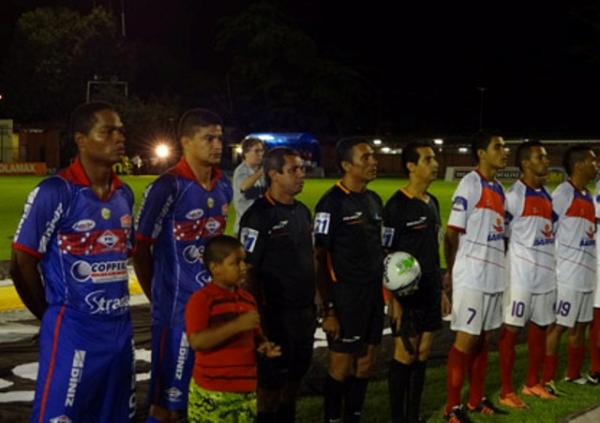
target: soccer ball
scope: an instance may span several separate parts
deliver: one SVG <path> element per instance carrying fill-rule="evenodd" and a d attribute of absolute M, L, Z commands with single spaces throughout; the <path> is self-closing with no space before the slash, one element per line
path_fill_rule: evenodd
<path fill-rule="evenodd" d="M 386 289 L 396 296 L 400 297 L 409 295 L 418 289 L 418 285 L 421 275 L 421 270 L 420 265 L 416 258 L 407 252 L 398 251 L 387 255 L 384 259 L 384 273 L 383 282 Z"/>

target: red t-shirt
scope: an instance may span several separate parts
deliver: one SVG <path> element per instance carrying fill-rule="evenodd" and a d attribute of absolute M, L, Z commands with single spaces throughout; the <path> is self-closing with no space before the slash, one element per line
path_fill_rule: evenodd
<path fill-rule="evenodd" d="M 203 351 L 196 351 L 193 373 L 194 381 L 201 387 L 208 390 L 226 392 L 250 392 L 256 390 L 256 352 L 255 337 L 260 334 L 260 328 L 238 333 L 212 349 Z M 211 283 L 193 294 L 186 305 L 185 318 L 187 337 L 191 339 L 191 334 L 205 329 L 217 327 L 234 319 L 243 313 L 257 309 L 254 297 L 248 292 L 242 289 L 231 291 L 222 288 L 215 284 Z"/>

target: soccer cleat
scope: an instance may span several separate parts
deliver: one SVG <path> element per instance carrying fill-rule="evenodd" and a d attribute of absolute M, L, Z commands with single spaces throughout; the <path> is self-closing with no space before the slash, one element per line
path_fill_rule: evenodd
<path fill-rule="evenodd" d="M 444 415 L 444 419 L 450 423 L 471 423 L 472 421 L 468 416 L 465 409 L 463 405 L 459 405 L 452 408 L 452 409 L 449 413 Z"/>
<path fill-rule="evenodd" d="M 565 377 L 565 382 L 566 382 L 578 385 L 583 385 L 587 384 L 588 380 L 584 377 L 580 377 L 571 379 L 572 378 Z"/>
<path fill-rule="evenodd" d="M 595 385 L 599 385 L 600 383 L 600 372 L 591 372 L 593 373 L 588 373 L 587 378 L 589 384 Z"/>
<path fill-rule="evenodd" d="M 540 384 L 537 384 L 531 387 L 525 386 L 524 385 L 522 390 L 522 394 L 528 396 L 535 396 L 541 399 L 557 399 L 557 396 L 551 393 Z"/>
<path fill-rule="evenodd" d="M 520 399 L 514 392 L 511 392 L 504 397 L 500 397 L 499 399 L 499 403 L 504 406 L 511 408 L 522 409 L 528 408 L 527 404 Z"/>
<path fill-rule="evenodd" d="M 481 402 L 477 406 L 473 406 L 467 403 L 467 408 L 469 412 L 482 414 L 487 415 L 504 415 L 508 414 L 508 412 L 499 408 L 495 405 L 488 399 L 485 397 L 483 397 Z"/>
<path fill-rule="evenodd" d="M 559 397 L 564 395 L 564 393 L 558 390 L 554 381 L 555 380 L 550 380 L 552 381 L 549 381 L 544 384 L 544 388 L 547 392 L 556 397 Z"/>

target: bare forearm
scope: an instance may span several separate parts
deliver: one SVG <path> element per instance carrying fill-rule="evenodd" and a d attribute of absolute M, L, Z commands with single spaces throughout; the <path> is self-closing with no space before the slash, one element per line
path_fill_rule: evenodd
<path fill-rule="evenodd" d="M 260 178 L 263 174 L 262 168 L 261 168 L 254 173 L 243 180 L 240 185 L 240 189 L 242 192 L 247 190 L 253 186 Z"/>
<path fill-rule="evenodd" d="M 320 298 L 323 305 L 326 305 L 331 302 L 332 298 L 331 289 L 331 281 L 328 270 L 327 257 L 328 252 L 324 249 L 317 249 L 316 254 L 316 287 Z"/>
<path fill-rule="evenodd" d="M 134 267 L 138 281 L 144 293 L 150 301 L 152 301 L 151 292 L 151 284 L 153 276 L 153 258 L 150 244 L 141 243 L 136 250 L 136 253 L 133 258 Z"/>
<path fill-rule="evenodd" d="M 37 267 L 37 260 L 23 253 L 13 251 L 10 273 L 15 287 L 21 299 L 30 312 L 36 316 L 40 321 L 44 313 L 47 308 L 44 289 Z"/>
<path fill-rule="evenodd" d="M 459 240 L 459 235 L 456 231 L 449 229 L 446 234 L 444 240 L 444 251 L 446 262 L 447 270 L 451 275 L 458 248 Z"/>

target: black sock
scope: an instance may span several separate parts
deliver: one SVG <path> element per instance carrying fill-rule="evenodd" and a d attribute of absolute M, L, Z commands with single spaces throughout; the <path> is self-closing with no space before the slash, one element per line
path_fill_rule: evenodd
<path fill-rule="evenodd" d="M 329 375 L 327 375 L 325 385 L 324 400 L 324 409 L 325 423 L 333 423 L 341 421 L 341 409 L 344 392 L 344 382 L 334 379 Z"/>
<path fill-rule="evenodd" d="M 407 422 L 414 423 L 418 422 L 422 395 L 424 387 L 426 368 L 426 361 L 418 361 L 418 360 L 412 364 L 412 368 L 410 376 L 410 385 L 408 390 L 407 413 Z"/>
<path fill-rule="evenodd" d="M 356 423 L 360 421 L 363 406 L 366 395 L 369 379 L 370 378 L 358 378 L 353 376 L 348 378 L 346 383 L 348 384 L 344 401 L 344 422 L 349 423 Z"/>
<path fill-rule="evenodd" d="M 280 404 L 276 414 L 276 419 L 277 423 L 294 423 L 296 410 L 296 404 L 294 400 L 293 402 L 289 403 L 282 403 Z"/>
<path fill-rule="evenodd" d="M 393 359 L 390 365 L 389 376 L 389 388 L 390 402 L 391 418 L 393 423 L 405 422 L 407 418 L 406 408 L 407 406 L 407 401 L 412 365 L 408 365 Z"/>
<path fill-rule="evenodd" d="M 274 412 L 258 412 L 256 422 L 259 423 L 275 423 L 277 422 L 276 417 L 276 413 Z"/>

